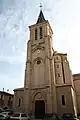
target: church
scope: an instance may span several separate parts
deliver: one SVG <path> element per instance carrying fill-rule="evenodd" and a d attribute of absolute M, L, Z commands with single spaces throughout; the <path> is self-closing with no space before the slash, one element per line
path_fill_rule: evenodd
<path fill-rule="evenodd" d="M 63 115 L 63 113 L 72 113 L 77 114 L 77 112 L 80 112 L 80 102 L 79 104 L 80 96 L 80 87 L 79 89 L 80 81 L 80 74 L 78 74 L 72 75 L 72 73 L 70 69 L 69 63 L 67 59 L 67 54 L 65 53 L 60 53 L 54 50 L 53 41 L 52 34 L 53 36 L 53 31 L 50 25 L 48 20 L 45 19 L 44 15 L 42 10 L 40 10 L 39 16 L 36 23 L 33 25 L 29 26 L 30 34 L 30 38 L 27 43 L 27 54 L 25 71 L 24 86 L 25 87 L 21 88 L 14 89 L 14 96 L 13 107 L 14 111 L 21 111 L 32 115 L 39 116 L 43 115 L 48 114 L 56 113 L 60 115 Z"/>

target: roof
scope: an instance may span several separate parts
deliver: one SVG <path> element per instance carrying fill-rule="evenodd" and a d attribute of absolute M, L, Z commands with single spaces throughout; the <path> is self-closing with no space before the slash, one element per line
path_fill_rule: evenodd
<path fill-rule="evenodd" d="M 39 23 L 45 22 L 43 21 L 46 21 L 43 14 L 42 10 L 40 10 L 40 13 L 37 21 L 37 25 Z"/>
<path fill-rule="evenodd" d="M 80 73 L 76 74 L 73 74 L 73 80 L 75 81 L 76 80 L 80 80 Z"/>
<path fill-rule="evenodd" d="M 13 90 L 15 91 L 23 91 L 24 90 L 23 86 L 22 88 L 17 88 Z"/>
<path fill-rule="evenodd" d="M 74 77 L 80 76 L 80 73 L 76 74 L 73 74 L 73 78 Z"/>
<path fill-rule="evenodd" d="M 55 50 L 53 55 L 62 55 L 60 56 L 66 55 L 67 57 L 67 53 L 60 53 L 56 51 Z"/>
<path fill-rule="evenodd" d="M 13 94 L 3 91 L 0 91 L 0 94 L 6 94 L 4 95 L 15 96 Z"/>
<path fill-rule="evenodd" d="M 24 87 L 20 88 L 17 88 L 12 91 L 24 91 Z M 26 90 L 28 90 L 28 87 L 26 87 Z"/>

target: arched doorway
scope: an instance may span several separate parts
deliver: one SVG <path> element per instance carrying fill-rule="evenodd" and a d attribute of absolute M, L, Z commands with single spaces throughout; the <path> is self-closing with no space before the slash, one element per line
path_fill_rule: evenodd
<path fill-rule="evenodd" d="M 45 114 L 45 101 L 43 100 L 36 100 L 35 103 L 35 117 L 38 118 L 43 118 Z"/>
<path fill-rule="evenodd" d="M 38 118 L 43 118 L 45 114 L 46 109 L 45 108 L 46 104 L 45 106 L 45 93 L 41 92 L 42 91 L 37 91 L 34 95 L 33 99 L 34 103 L 34 109 L 35 117 Z"/>

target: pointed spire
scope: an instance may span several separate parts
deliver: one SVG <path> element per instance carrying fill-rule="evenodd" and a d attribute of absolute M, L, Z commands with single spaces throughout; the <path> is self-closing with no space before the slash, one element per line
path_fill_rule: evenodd
<path fill-rule="evenodd" d="M 42 4 L 40 2 L 40 13 L 38 18 L 37 23 L 41 23 L 45 21 L 46 21 L 43 14 L 42 9 Z"/>

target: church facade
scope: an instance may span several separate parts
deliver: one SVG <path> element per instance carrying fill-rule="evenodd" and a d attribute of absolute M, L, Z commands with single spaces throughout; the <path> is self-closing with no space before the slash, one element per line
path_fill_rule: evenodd
<path fill-rule="evenodd" d="M 57 113 L 61 115 L 64 113 L 72 113 L 76 114 L 78 110 L 77 105 L 76 91 L 73 79 L 73 76 L 70 69 L 69 63 L 67 59 L 67 54 L 61 53 L 58 52 L 54 50 L 53 45 L 53 41 L 52 37 L 53 33 L 52 29 L 48 21 L 49 20 L 45 20 L 42 10 L 41 10 L 36 24 L 29 26 L 30 34 L 30 40 L 28 40 L 27 47 L 27 57 L 25 71 L 24 87 L 22 88 L 18 88 L 14 90 L 14 98 L 13 109 L 16 111 L 22 111 L 26 113 L 38 116 L 46 114 Z M 76 78 L 75 76 L 74 79 Z"/>

